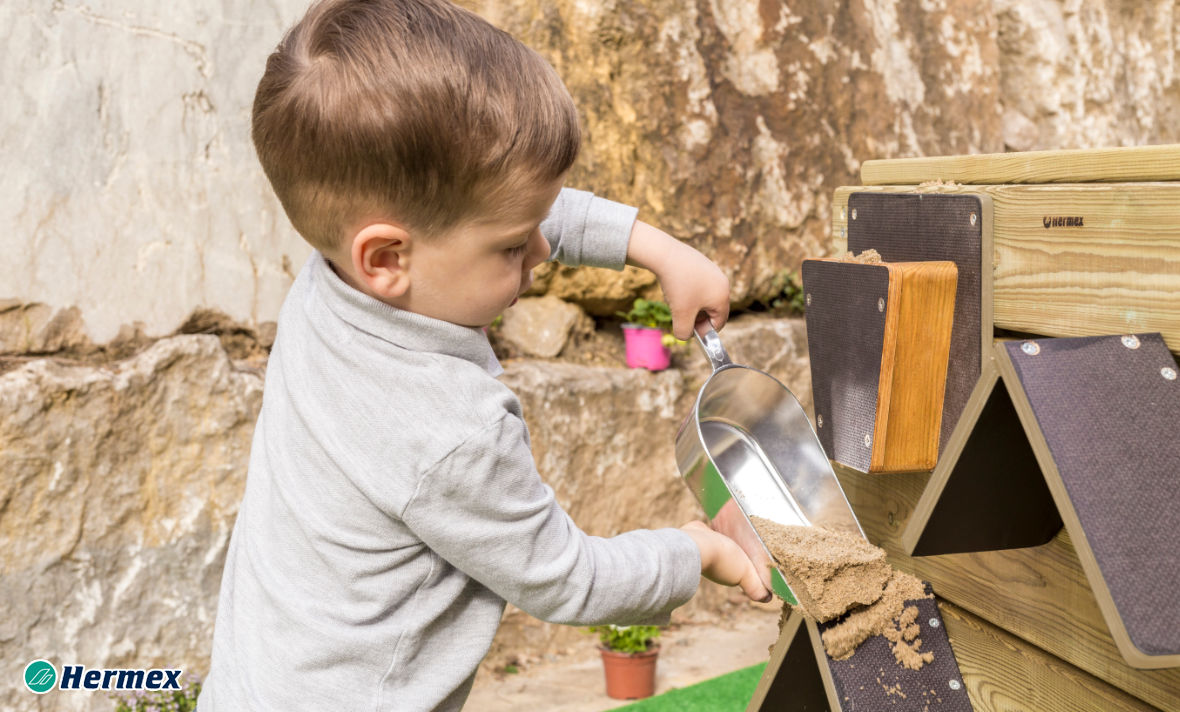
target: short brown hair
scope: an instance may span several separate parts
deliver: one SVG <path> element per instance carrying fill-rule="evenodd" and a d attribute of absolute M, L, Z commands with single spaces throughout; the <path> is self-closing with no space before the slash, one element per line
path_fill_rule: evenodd
<path fill-rule="evenodd" d="M 262 166 L 295 229 L 314 247 L 330 250 L 341 244 L 351 221 L 374 215 L 390 216 L 429 236 L 509 202 L 526 182 L 551 182 L 567 171 L 577 155 L 580 139 L 574 103 L 553 68 L 535 52 L 473 13 L 443 0 L 320 0 L 286 35 L 269 58 L 253 104 L 252 137 Z"/>

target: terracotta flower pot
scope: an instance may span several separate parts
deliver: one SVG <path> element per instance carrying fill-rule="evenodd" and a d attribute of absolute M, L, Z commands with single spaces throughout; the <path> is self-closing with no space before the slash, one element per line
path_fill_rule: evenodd
<path fill-rule="evenodd" d="M 667 369 L 670 363 L 670 351 L 662 342 L 664 332 L 660 329 L 627 323 L 622 325 L 625 341 L 626 361 L 629 368 L 645 368 L 651 371 L 657 371 Z"/>
<path fill-rule="evenodd" d="M 653 646 L 649 651 L 635 653 L 623 653 L 613 651 L 600 647 L 604 667 L 607 696 L 616 699 L 639 699 L 654 695 L 656 666 L 660 646 Z"/>

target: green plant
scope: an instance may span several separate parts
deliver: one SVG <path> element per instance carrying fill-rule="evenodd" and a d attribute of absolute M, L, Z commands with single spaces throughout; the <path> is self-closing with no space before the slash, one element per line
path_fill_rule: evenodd
<path fill-rule="evenodd" d="M 197 700 L 202 686 L 199 678 L 189 675 L 187 680 L 182 680 L 181 690 L 159 690 L 155 691 L 137 690 L 130 693 L 111 695 L 116 702 L 115 712 L 193 712 L 196 708 Z"/>
<path fill-rule="evenodd" d="M 589 632 L 598 634 L 601 644 L 609 650 L 625 653 L 643 652 L 649 650 L 661 632 L 658 626 L 625 626 L 605 625 L 589 627 Z"/>
<path fill-rule="evenodd" d="M 672 318 L 670 310 L 667 304 L 661 301 L 636 298 L 629 312 L 616 312 L 616 314 L 630 323 L 670 331 L 672 324 Z"/>
<path fill-rule="evenodd" d="M 805 295 L 801 285 L 801 280 L 798 273 L 787 270 L 781 270 L 772 277 L 769 287 L 770 295 L 766 303 L 773 310 L 785 312 L 789 314 L 803 314 L 806 308 Z"/>

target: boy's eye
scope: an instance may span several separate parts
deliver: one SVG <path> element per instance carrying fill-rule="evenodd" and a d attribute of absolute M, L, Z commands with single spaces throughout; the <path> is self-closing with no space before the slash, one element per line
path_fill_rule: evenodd
<path fill-rule="evenodd" d="M 528 241 L 512 247 L 506 250 L 507 254 L 514 256 L 524 253 L 528 247 Z"/>

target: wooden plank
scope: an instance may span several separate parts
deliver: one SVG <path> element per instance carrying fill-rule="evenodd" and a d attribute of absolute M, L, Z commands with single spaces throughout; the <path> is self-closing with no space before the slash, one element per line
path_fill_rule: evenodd
<path fill-rule="evenodd" d="M 975 712 L 996 712 L 1027 709 L 1045 712 L 1148 712 L 1157 708 L 1131 696 L 989 623 L 948 601 L 939 600 L 939 609 Z"/>
<path fill-rule="evenodd" d="M 1113 182 L 1135 182 L 1180 180 L 1180 144 L 1153 146 L 1039 151 L 1029 152 L 872 160 L 862 163 L 862 182 L 866 185 L 888 185 L 917 184 L 930 181 L 949 181 L 976 184 L 1015 183 L 1074 183 L 1100 181 Z"/>
<path fill-rule="evenodd" d="M 833 202 L 833 246 L 840 252 L 847 246 L 848 196 L 855 192 L 926 192 L 984 194 L 993 198 L 993 320 L 998 328 L 1051 336 L 1083 336 L 1130 333 L 1161 332 L 1171 351 L 1180 353 L 1180 183 L 844 187 L 835 190 Z M 1080 217 L 1081 226 L 1063 224 Z"/>
<path fill-rule="evenodd" d="M 1162 709 L 1180 712 L 1180 668 L 1141 670 L 1128 665 L 1114 643 L 1078 558 L 1064 529 L 1048 545 L 1019 549 L 922 557 L 905 556 L 901 541 L 902 532 L 931 474 L 913 473 L 883 476 L 865 474 L 833 463 L 837 476 L 868 538 L 886 550 L 893 565 L 932 583 L 936 594 L 1122 690 Z"/>
<path fill-rule="evenodd" d="M 900 312 L 892 324 L 896 331 L 892 383 L 884 427 L 883 447 L 874 449 L 874 472 L 891 472 L 933 469 L 937 462 L 954 306 L 957 270 L 955 263 L 947 261 L 890 264 L 891 272 L 899 272 L 896 278 L 891 275 L 891 283 L 896 279 L 901 282 L 899 307 L 888 306 Z"/>

